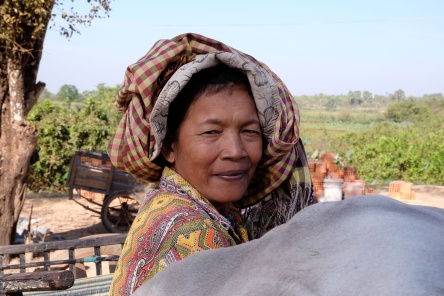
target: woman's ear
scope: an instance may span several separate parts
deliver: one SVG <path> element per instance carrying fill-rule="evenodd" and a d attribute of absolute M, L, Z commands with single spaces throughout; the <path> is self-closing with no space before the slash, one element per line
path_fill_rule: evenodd
<path fill-rule="evenodd" d="M 175 156 L 172 146 L 171 149 L 167 149 L 164 147 L 162 147 L 161 152 L 166 161 L 171 164 L 174 164 L 175 160 Z"/>

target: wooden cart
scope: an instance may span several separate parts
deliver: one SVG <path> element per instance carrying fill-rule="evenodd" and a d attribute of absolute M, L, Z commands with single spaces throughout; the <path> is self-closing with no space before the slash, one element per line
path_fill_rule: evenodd
<path fill-rule="evenodd" d="M 137 179 L 127 173 L 117 169 L 113 166 L 107 154 L 83 150 L 79 150 L 72 158 L 66 186 L 69 187 L 69 196 L 72 200 L 74 193 L 74 188 L 78 191 L 84 191 L 103 194 L 103 202 L 101 208 L 101 219 L 104 226 L 109 232 L 116 233 L 126 233 L 134 220 L 144 196 L 149 183 Z"/>

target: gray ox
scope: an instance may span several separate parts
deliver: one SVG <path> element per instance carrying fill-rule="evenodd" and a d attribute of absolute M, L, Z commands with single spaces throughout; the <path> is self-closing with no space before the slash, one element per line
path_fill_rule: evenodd
<path fill-rule="evenodd" d="M 407 205 L 386 197 L 374 195 L 351 198 L 345 201 L 316 204 L 301 211 L 286 224 L 274 229 L 261 238 L 238 246 L 201 252 L 173 264 L 162 271 L 133 294 L 134 296 L 147 295 L 157 296 L 188 295 L 218 295 L 222 296 L 243 295 L 438 295 L 444 295 L 444 210 L 436 208 Z"/>

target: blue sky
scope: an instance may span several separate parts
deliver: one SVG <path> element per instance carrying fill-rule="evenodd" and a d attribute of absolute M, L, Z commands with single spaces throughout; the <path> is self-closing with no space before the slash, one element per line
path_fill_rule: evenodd
<path fill-rule="evenodd" d="M 81 28 L 81 35 L 74 35 L 69 42 L 55 30 L 48 31 L 38 77 L 55 94 L 63 84 L 75 85 L 81 91 L 95 89 L 100 82 L 112 87 L 122 82 L 126 67 L 144 55 L 157 40 L 170 38 L 185 32 L 195 32 L 223 42 L 253 56 L 266 64 L 279 75 L 294 95 L 310 95 L 322 93 L 330 95 L 346 94 L 351 90 L 367 91 L 383 95 L 401 89 L 408 95 L 417 96 L 434 93 L 444 93 L 444 1 L 440 0 L 288 0 L 263 1 L 259 0 L 190 1 L 114 0 L 109 18 L 95 20 L 91 27 Z M 73 5 L 82 9 L 86 0 L 76 0 Z"/>

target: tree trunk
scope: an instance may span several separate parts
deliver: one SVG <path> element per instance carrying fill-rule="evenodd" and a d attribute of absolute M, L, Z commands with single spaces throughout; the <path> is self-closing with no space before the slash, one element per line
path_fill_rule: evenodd
<path fill-rule="evenodd" d="M 36 148 L 38 137 L 36 129 L 26 121 L 26 117 L 36 102 L 45 85 L 40 82 L 36 84 L 37 72 L 39 67 L 46 30 L 46 25 L 45 28 L 34 42 L 30 52 L 26 54 L 15 52 L 6 48 L 1 48 L 0 91 L 0 219 L 0 246 L 14 243 L 17 222 L 25 201 L 30 162 L 31 157 Z M 44 21 L 47 26 L 50 17 Z"/>
<path fill-rule="evenodd" d="M 26 121 L 26 116 L 35 104 L 40 94 L 45 87 L 44 83 L 36 83 L 37 74 L 42 54 L 43 45 L 49 21 L 54 14 L 50 14 L 56 2 L 61 5 L 62 1 L 51 0 L 7 1 L 0 1 L 0 132 L 0 245 L 11 244 L 14 239 L 17 222 L 25 200 L 29 171 L 30 159 L 36 147 L 38 136 L 35 128 Z M 98 10 L 103 9 L 108 13 L 110 0 L 93 0 L 98 5 L 92 5 L 90 13 L 84 16 L 72 11 L 69 17 L 65 12 L 62 17 L 67 21 L 68 28 L 60 27 L 62 34 L 69 37 L 73 32 L 77 32 L 75 24 L 87 23 L 99 15 Z"/>
<path fill-rule="evenodd" d="M 8 67 L 7 84 L 8 86 L 2 106 L 0 144 L 0 226 L 0 245 L 5 245 L 10 244 L 14 241 L 16 225 L 25 200 L 30 161 L 31 156 L 36 148 L 38 136 L 35 128 L 29 125 L 25 118 L 28 112 L 34 104 L 39 94 L 45 86 L 41 84 L 36 84 L 31 92 L 27 89 L 24 76 L 30 74 L 25 72 L 26 67 L 22 67 L 22 59 L 16 56 L 8 58 Z M 5 80 L 0 83 L 5 86 Z M 25 97 L 30 98 L 25 101 Z"/>

